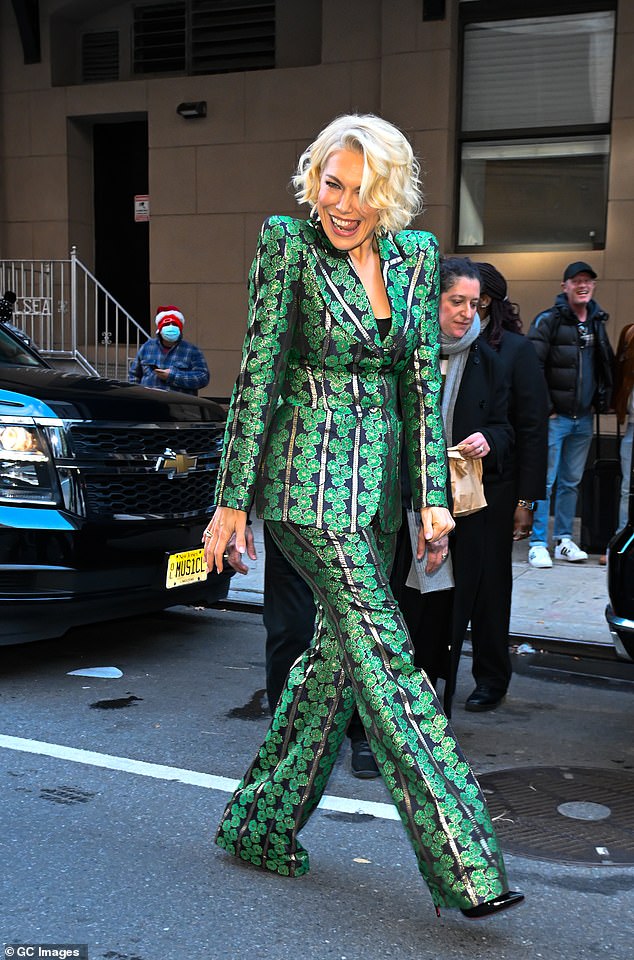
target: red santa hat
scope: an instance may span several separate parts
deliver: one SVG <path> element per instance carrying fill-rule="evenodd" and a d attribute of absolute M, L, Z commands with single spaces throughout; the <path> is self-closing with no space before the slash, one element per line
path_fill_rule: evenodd
<path fill-rule="evenodd" d="M 174 324 L 178 326 L 182 334 L 185 320 L 184 316 L 180 310 L 174 305 L 169 305 L 165 306 L 159 306 L 155 318 L 155 322 L 158 334 L 163 327 L 170 324 Z"/>

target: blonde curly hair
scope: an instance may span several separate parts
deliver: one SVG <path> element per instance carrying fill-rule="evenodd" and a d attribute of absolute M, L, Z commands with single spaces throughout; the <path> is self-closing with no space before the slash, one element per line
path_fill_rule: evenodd
<path fill-rule="evenodd" d="M 351 114 L 338 117 L 327 125 L 301 156 L 292 183 L 299 203 L 308 203 L 313 209 L 317 201 L 323 168 L 329 156 L 336 150 L 347 149 L 363 154 L 365 163 L 360 190 L 360 203 L 379 211 L 379 232 L 397 232 L 405 228 L 422 209 L 423 202 L 420 178 L 420 166 L 414 155 L 410 144 L 402 132 L 392 124 L 372 114 Z"/>

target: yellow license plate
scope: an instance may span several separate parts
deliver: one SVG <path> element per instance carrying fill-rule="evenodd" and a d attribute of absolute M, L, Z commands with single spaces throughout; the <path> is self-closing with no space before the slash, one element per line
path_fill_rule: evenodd
<path fill-rule="evenodd" d="M 168 589 L 206 580 L 207 576 L 207 570 L 204 558 L 204 549 L 202 547 L 196 549 L 168 555 L 166 587 Z"/>

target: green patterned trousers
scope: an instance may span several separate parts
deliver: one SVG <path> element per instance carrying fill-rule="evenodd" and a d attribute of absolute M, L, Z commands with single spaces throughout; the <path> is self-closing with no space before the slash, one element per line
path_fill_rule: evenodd
<path fill-rule="evenodd" d="M 296 837 L 321 798 L 342 743 L 351 714 L 356 705 L 378 765 L 412 843 L 420 871 L 437 906 L 469 908 L 509 890 L 505 868 L 481 789 L 457 743 L 426 675 L 414 667 L 411 642 L 387 580 L 394 538 L 371 527 L 355 533 L 339 533 L 267 520 L 268 529 L 285 556 L 301 573 L 314 591 L 318 611 L 315 637 L 309 650 L 293 666 L 264 743 L 226 808 L 215 841 L 230 853 L 246 861 L 286 876 L 299 876 L 309 870 L 308 854 Z"/>

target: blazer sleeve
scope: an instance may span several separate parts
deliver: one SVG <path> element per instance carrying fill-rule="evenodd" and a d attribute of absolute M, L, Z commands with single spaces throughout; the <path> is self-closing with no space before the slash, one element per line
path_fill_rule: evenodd
<path fill-rule="evenodd" d="M 441 390 L 439 326 L 438 315 L 439 287 L 438 248 L 436 238 L 426 234 L 426 242 L 421 254 L 421 266 L 416 291 L 421 307 L 418 344 L 400 378 L 399 387 L 404 429 L 404 437 L 412 491 L 412 507 L 417 511 L 426 506 L 447 506 L 446 480 L 447 476 L 447 461 L 446 446 L 440 406 Z"/>
<path fill-rule="evenodd" d="M 296 290 L 300 273 L 301 245 L 299 236 L 293 236 L 284 218 L 273 217 L 264 222 L 249 276 L 249 313 L 240 371 L 233 390 L 225 432 L 222 458 L 216 489 L 215 503 L 248 512 L 252 504 L 258 471 L 264 448 L 268 425 L 275 410 L 284 374 L 285 362 L 291 344 L 296 316 Z"/>
<path fill-rule="evenodd" d="M 519 499 L 540 500 L 545 498 L 548 451 L 548 425 L 550 401 L 533 344 L 525 338 L 521 338 L 514 357 L 511 379 L 513 422 L 515 441 L 513 455 Z"/>

